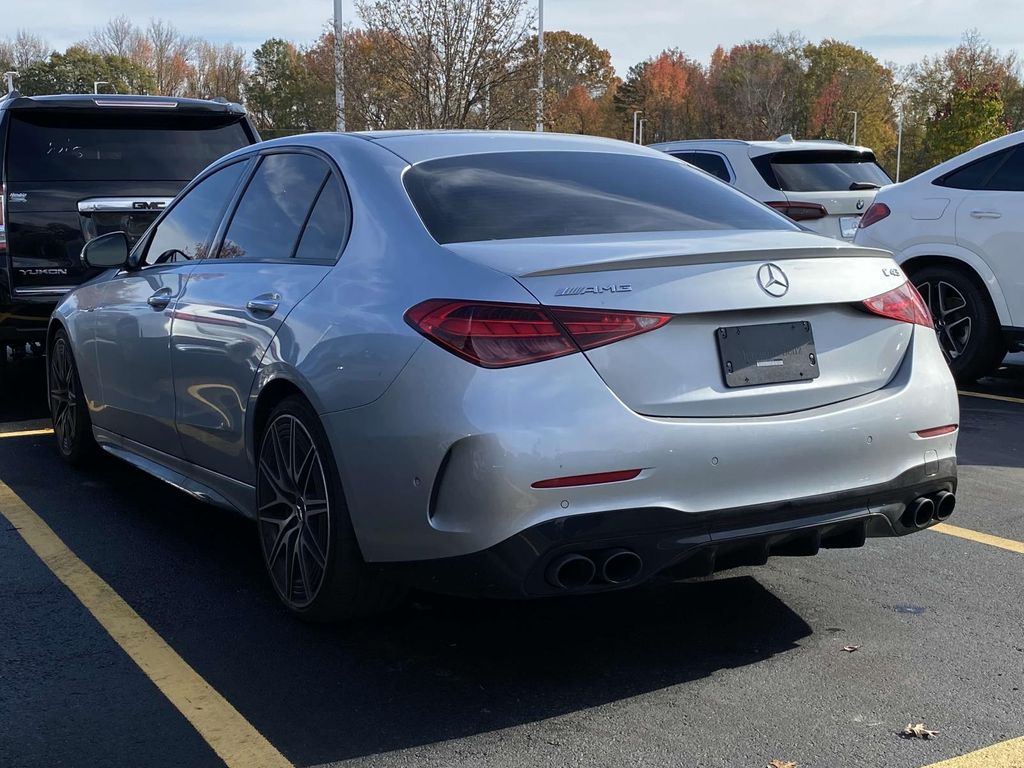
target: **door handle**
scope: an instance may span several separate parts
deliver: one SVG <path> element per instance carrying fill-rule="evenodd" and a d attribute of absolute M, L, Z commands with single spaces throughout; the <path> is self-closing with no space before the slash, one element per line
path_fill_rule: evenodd
<path fill-rule="evenodd" d="M 276 312 L 280 303 L 280 296 L 275 294 L 271 295 L 257 297 L 248 301 L 245 308 L 251 313 L 255 315 L 270 316 Z"/>
<path fill-rule="evenodd" d="M 155 310 L 162 310 L 166 308 L 171 301 L 172 297 L 170 289 L 165 288 L 151 295 L 147 300 L 148 305 Z"/>
<path fill-rule="evenodd" d="M 974 210 L 969 213 L 973 218 L 980 219 L 997 219 L 1001 218 L 1001 212 L 990 210 Z"/>

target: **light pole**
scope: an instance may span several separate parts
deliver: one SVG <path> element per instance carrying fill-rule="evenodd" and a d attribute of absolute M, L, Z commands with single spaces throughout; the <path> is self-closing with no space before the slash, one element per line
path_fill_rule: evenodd
<path fill-rule="evenodd" d="M 901 164 L 902 144 L 904 113 L 901 108 L 898 120 L 898 134 L 895 181 L 899 184 L 901 172 Z"/>
<path fill-rule="evenodd" d="M 99 94 L 98 87 L 101 85 L 110 85 L 109 81 L 94 81 L 94 94 Z"/>
<path fill-rule="evenodd" d="M 544 132 L 544 101 L 543 97 L 544 89 L 544 33 L 543 10 L 543 0 L 538 0 L 538 57 L 539 61 L 538 74 L 537 99 L 536 132 Z"/>
<path fill-rule="evenodd" d="M 16 71 L 8 71 L 3 74 L 7 87 L 7 93 L 10 93 L 14 91 L 14 77 L 19 73 Z"/>
<path fill-rule="evenodd" d="M 852 110 L 848 112 L 848 113 L 853 115 L 854 119 L 853 131 L 852 144 L 856 146 L 857 144 L 858 122 L 858 112 Z"/>
<path fill-rule="evenodd" d="M 634 144 L 638 143 L 638 117 L 644 113 L 636 109 L 633 113 L 633 135 L 632 140 Z"/>
<path fill-rule="evenodd" d="M 639 123 L 639 144 L 642 145 L 644 144 L 644 127 L 648 120 L 647 118 L 640 118 Z"/>
<path fill-rule="evenodd" d="M 343 27 L 343 13 L 342 8 L 343 0 L 334 0 L 334 24 L 335 46 L 335 90 L 337 115 L 336 120 L 336 130 L 343 133 L 346 129 L 345 120 L 344 64 Z"/>

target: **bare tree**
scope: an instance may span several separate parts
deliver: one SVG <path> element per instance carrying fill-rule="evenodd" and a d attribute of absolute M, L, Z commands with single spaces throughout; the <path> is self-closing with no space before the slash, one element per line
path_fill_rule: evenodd
<path fill-rule="evenodd" d="M 220 96 L 234 102 L 241 102 L 247 77 L 247 58 L 244 50 L 229 43 L 220 46 L 201 40 L 195 46 L 192 64 L 189 69 L 184 87 L 185 95 L 196 98 L 208 99 Z"/>
<path fill-rule="evenodd" d="M 104 26 L 96 28 L 83 44 L 90 50 L 100 54 L 115 55 L 134 60 L 138 58 L 143 46 L 143 36 L 140 30 L 128 16 L 120 15 L 109 20 Z"/>
<path fill-rule="evenodd" d="M 181 34 L 171 23 L 158 19 L 151 19 L 144 34 L 149 67 L 154 76 L 158 93 L 162 95 L 179 95 L 184 91 L 189 69 L 189 59 L 195 47 L 195 41 Z"/>
<path fill-rule="evenodd" d="M 40 37 L 30 33 L 26 30 L 19 30 L 13 38 L 0 39 L 0 63 L 6 68 L 23 69 L 35 63 L 43 61 L 47 58 L 49 51 L 48 43 Z"/>
<path fill-rule="evenodd" d="M 533 19 L 525 0 L 356 0 L 356 6 L 367 32 L 393 41 L 394 47 L 389 53 L 389 60 L 380 62 L 411 99 L 407 122 L 423 128 L 466 127 L 484 123 L 485 104 L 491 123 L 502 124 L 530 108 L 521 99 L 500 99 L 503 89 L 514 82 L 535 76 L 537 62 L 523 56 L 522 49 L 530 34 Z"/>

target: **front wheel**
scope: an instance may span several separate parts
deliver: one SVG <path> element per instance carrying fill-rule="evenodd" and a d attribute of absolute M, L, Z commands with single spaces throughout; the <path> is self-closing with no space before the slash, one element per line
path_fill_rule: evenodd
<path fill-rule="evenodd" d="M 277 595 L 294 614 L 309 621 L 332 622 L 382 611 L 399 602 L 403 590 L 380 579 L 364 563 L 352 528 L 330 446 L 318 416 L 302 397 L 287 397 L 269 415 L 259 443 L 257 475 L 257 524 L 264 561 Z"/>
<path fill-rule="evenodd" d="M 930 265 L 913 272 L 911 279 L 927 305 L 935 322 L 937 336 L 955 378 L 960 381 L 970 382 L 992 373 L 999 365 L 1006 353 L 1006 349 L 997 315 L 986 292 L 961 270 L 941 265 Z"/>

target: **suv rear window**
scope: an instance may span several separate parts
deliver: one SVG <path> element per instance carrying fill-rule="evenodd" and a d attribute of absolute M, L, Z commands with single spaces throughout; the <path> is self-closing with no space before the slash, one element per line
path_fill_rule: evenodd
<path fill-rule="evenodd" d="M 477 154 L 428 161 L 412 166 L 404 176 L 407 191 L 429 232 L 440 243 L 637 232 L 711 230 L 788 230 L 797 228 L 785 219 L 733 189 L 666 157 L 662 159 L 615 153 L 544 151 Z"/>
<path fill-rule="evenodd" d="M 157 114 L 89 114 L 40 110 L 31 114 L 15 114 L 11 122 L 8 146 L 8 180 L 13 181 L 34 181 L 99 180 L 128 181 L 189 180 L 210 163 L 229 152 L 251 143 L 243 125 L 243 115 L 202 116 Z"/>
<path fill-rule="evenodd" d="M 865 185 L 885 186 L 892 183 L 891 179 L 877 163 L 873 154 L 846 150 L 806 150 L 774 153 L 753 158 L 752 162 L 768 185 L 781 191 L 804 192 L 830 192 L 869 188 Z"/>

